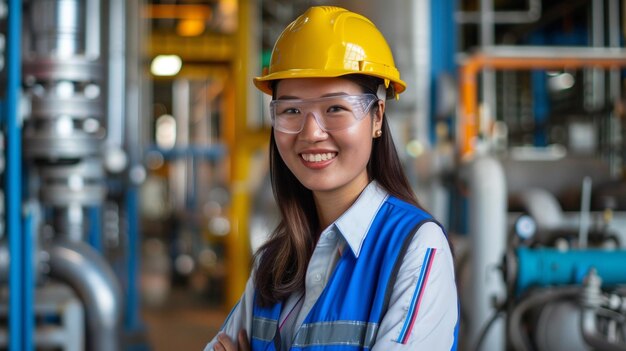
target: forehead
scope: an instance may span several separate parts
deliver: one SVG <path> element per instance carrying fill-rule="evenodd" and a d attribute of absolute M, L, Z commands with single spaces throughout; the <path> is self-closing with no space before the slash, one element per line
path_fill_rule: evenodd
<path fill-rule="evenodd" d="M 276 86 L 275 96 L 279 99 L 283 96 L 288 96 L 292 98 L 299 98 L 303 99 L 310 98 L 315 98 L 335 93 L 344 93 L 348 95 L 354 95 L 363 93 L 362 88 L 357 84 L 347 79 L 338 77 L 336 78 L 303 78 L 285 79 L 278 82 Z"/>

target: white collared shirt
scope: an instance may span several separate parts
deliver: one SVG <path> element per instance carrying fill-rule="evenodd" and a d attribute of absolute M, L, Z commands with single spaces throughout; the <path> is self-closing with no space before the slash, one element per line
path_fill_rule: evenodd
<path fill-rule="evenodd" d="M 413 238 L 404 257 L 394 285 L 388 309 L 380 325 L 373 351 L 414 350 L 450 350 L 454 342 L 454 331 L 458 318 L 457 296 L 452 255 L 445 235 L 437 224 L 429 222 L 420 227 Z M 388 196 L 387 192 L 373 181 L 364 190 L 352 206 L 338 219 L 322 232 L 310 260 L 305 279 L 305 293 L 294 294 L 288 298 L 283 307 L 279 322 L 282 345 L 281 349 L 288 350 L 296 332 L 321 294 L 327 283 L 343 250 L 350 249 L 359 258 L 361 246 L 380 207 Z M 234 307 L 221 330 L 234 339 L 241 328 L 249 332 L 251 328 L 254 287 L 250 277 L 240 302 Z M 206 347 L 205 351 L 211 350 L 216 341 L 215 337 Z M 414 302 L 419 294 L 419 304 Z"/>

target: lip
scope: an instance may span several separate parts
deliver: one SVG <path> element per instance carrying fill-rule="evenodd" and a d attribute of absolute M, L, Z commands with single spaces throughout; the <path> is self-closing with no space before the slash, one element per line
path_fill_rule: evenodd
<path fill-rule="evenodd" d="M 323 169 L 327 167 L 334 162 L 337 156 L 338 152 L 333 150 L 319 149 L 308 149 L 298 152 L 298 156 L 300 160 L 304 166 L 310 169 L 317 170 Z M 325 154 L 327 153 L 337 154 L 332 158 L 324 161 L 314 162 L 310 162 L 305 160 L 302 156 L 302 154 Z"/>

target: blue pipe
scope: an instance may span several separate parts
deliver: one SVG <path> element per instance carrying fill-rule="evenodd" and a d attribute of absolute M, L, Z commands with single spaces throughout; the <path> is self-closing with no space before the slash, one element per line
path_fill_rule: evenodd
<path fill-rule="evenodd" d="M 440 89 L 438 86 L 439 78 L 445 73 L 455 78 L 457 67 L 455 61 L 456 48 L 457 44 L 457 27 L 454 18 L 454 14 L 458 6 L 458 0 L 439 0 L 430 2 L 431 16 L 431 24 L 430 28 L 431 36 L 430 65 L 430 127 L 430 140 L 433 144 L 437 141 L 435 132 L 436 128 L 437 117 L 451 117 L 449 116 L 437 116 L 438 97 L 437 93 Z"/>
<path fill-rule="evenodd" d="M 99 206 L 94 206 L 87 209 L 88 213 L 89 221 L 88 242 L 97 252 L 101 253 L 103 252 L 102 233 L 102 225 L 101 214 L 102 208 Z"/>
<path fill-rule="evenodd" d="M 610 286 L 626 283 L 626 270 L 624 266 L 626 262 L 626 250 L 608 250 L 596 249 L 561 251 L 554 249 L 544 248 L 538 249 L 520 248 L 516 250 L 517 256 L 518 272 L 516 282 L 516 291 L 518 295 L 522 293 L 531 287 L 536 286 L 544 287 L 554 285 L 574 285 L 581 284 L 585 276 L 591 268 L 595 268 L 602 280 L 604 286 Z"/>
<path fill-rule="evenodd" d="M 21 84 L 21 30 L 22 2 L 18 0 L 9 0 L 8 4 L 7 51 L 7 75 L 6 108 L 7 160 L 5 189 L 7 193 L 7 226 L 11 261 L 9 275 L 9 351 L 21 351 L 26 350 L 23 341 L 22 328 L 24 321 L 23 277 L 22 242 L 21 203 L 21 126 L 18 120 L 19 89 Z"/>
<path fill-rule="evenodd" d="M 127 277 L 127 293 L 125 313 L 125 327 L 127 331 L 134 331 L 141 328 L 139 312 L 140 306 L 139 292 L 137 282 L 139 275 L 140 254 L 139 245 L 140 240 L 139 227 L 138 198 L 138 188 L 133 185 L 129 185 L 126 195 L 126 207 L 128 227 Z"/>
<path fill-rule="evenodd" d="M 34 224 L 35 222 L 33 209 L 30 208 L 24 220 L 23 251 L 23 292 L 24 298 L 23 302 L 24 326 L 23 334 L 24 346 L 24 350 L 34 350 L 34 336 L 35 318 L 34 314 L 35 294 L 35 279 L 34 258 L 35 228 Z"/>

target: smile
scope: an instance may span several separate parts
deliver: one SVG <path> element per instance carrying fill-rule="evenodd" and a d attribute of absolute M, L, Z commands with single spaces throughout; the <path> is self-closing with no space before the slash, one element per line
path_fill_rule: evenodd
<path fill-rule="evenodd" d="M 308 162 L 320 162 L 327 161 L 336 157 L 338 153 L 322 153 L 318 154 L 301 154 L 302 159 Z"/>

